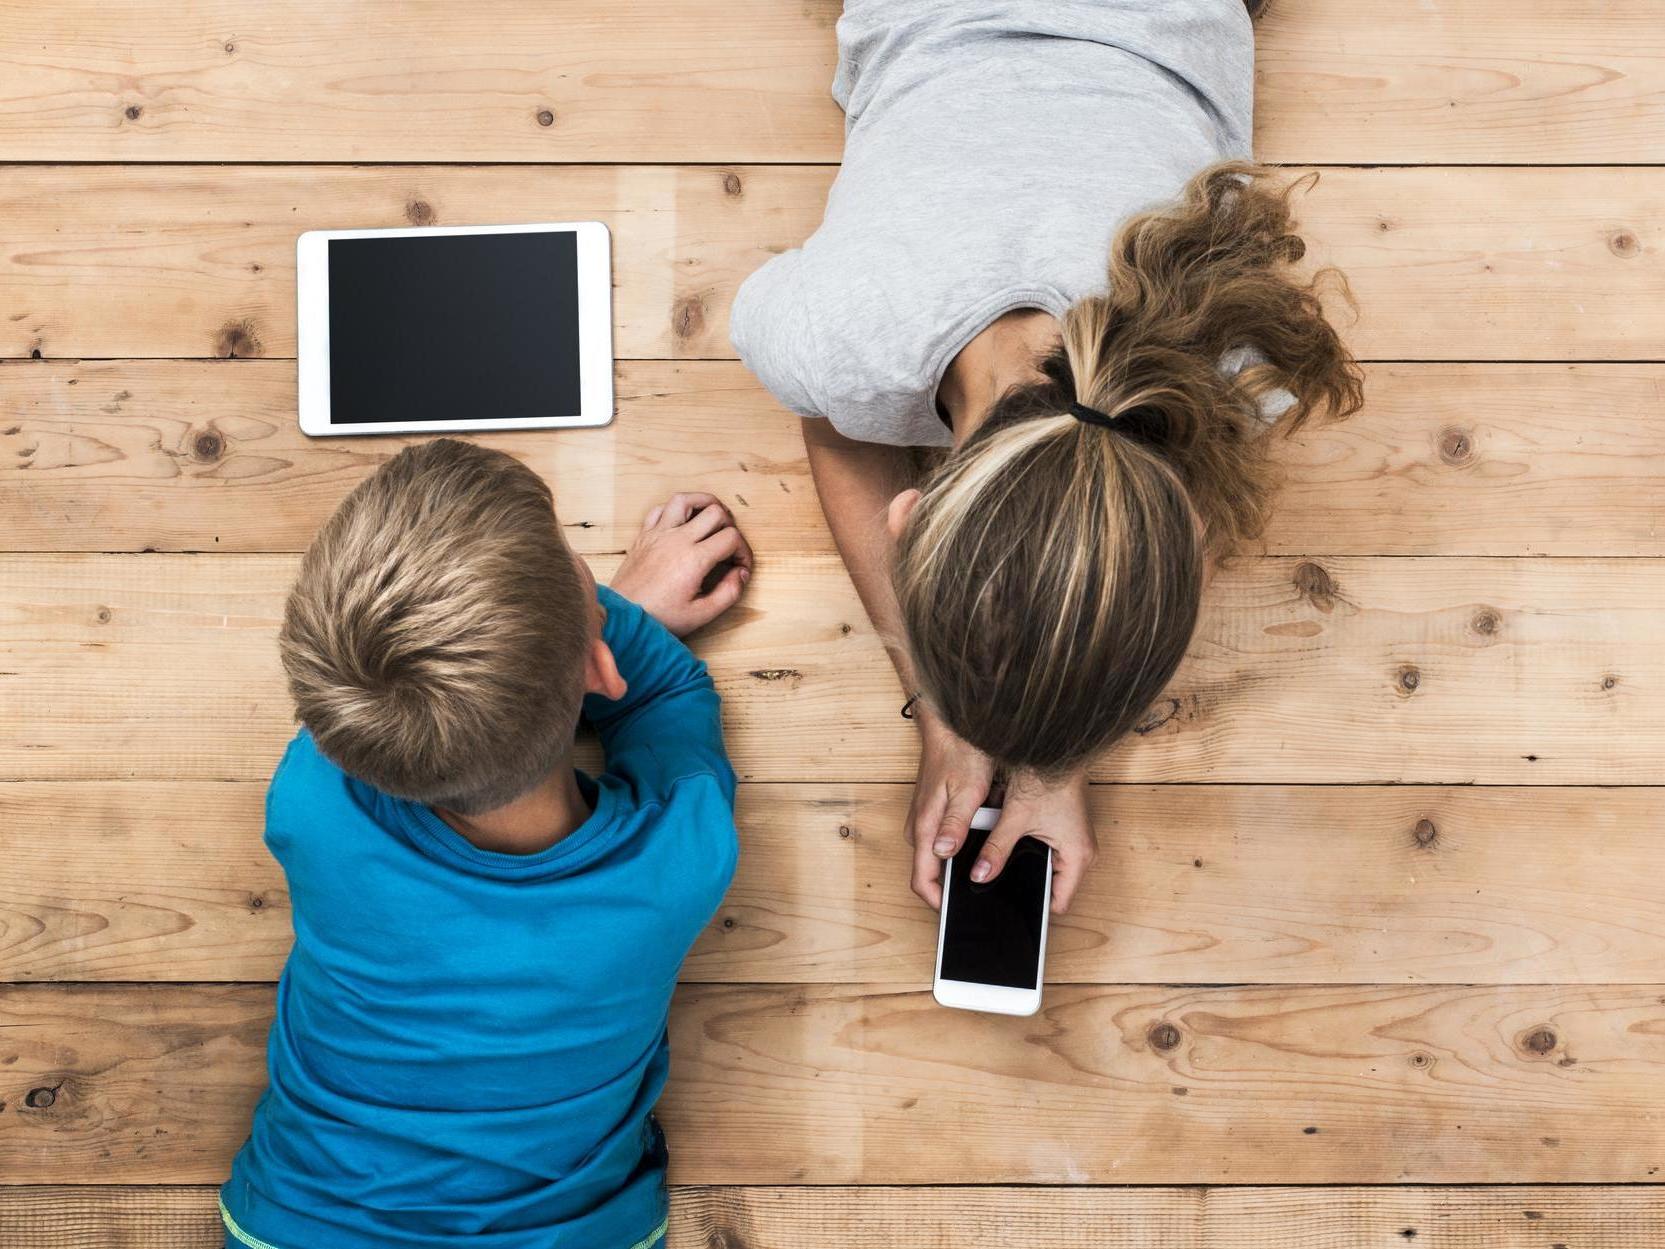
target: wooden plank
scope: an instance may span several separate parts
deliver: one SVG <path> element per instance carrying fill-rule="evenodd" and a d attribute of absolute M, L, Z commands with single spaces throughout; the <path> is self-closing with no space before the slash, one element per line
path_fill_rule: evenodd
<path fill-rule="evenodd" d="M 1053 924 L 1047 969 L 1051 983 L 1653 983 L 1665 934 L 1665 879 L 1657 831 L 1665 821 L 1665 790 L 1299 786 L 1098 787 L 1094 815 L 1103 854 L 1069 916 Z M 276 979 L 291 941 L 284 877 L 261 845 L 263 784 L 150 781 L 0 784 L 0 981 L 253 981 Z M 684 982 L 850 982 L 928 988 L 937 920 L 907 889 L 909 852 L 901 836 L 907 785 L 742 785 L 738 804 L 743 850 L 735 883 L 683 972 Z"/>
<path fill-rule="evenodd" d="M 844 119 L 830 97 L 838 0 L 782 5 L 769 0 L 642 0 L 623 6 L 597 0 L 531 6 L 516 0 L 476 0 L 464 9 L 387 0 L 360 0 L 346 7 L 323 0 L 178 4 L 139 0 L 108 8 L 81 3 L 43 7 L 12 0 L 0 6 L 0 76 L 8 82 L 7 107 L 0 111 L 0 159 L 158 161 L 674 161 L 837 159 Z"/>
<path fill-rule="evenodd" d="M 1288 481 L 1266 546 L 1274 554 L 1665 555 L 1654 485 L 1665 473 L 1665 365 L 1398 365 L 1368 368 L 1367 408 L 1354 419 L 1279 445 Z M 286 361 L 45 362 L 0 376 L 9 412 L 0 426 L 0 543 L 13 550 L 131 550 L 300 551 L 346 491 L 407 440 L 390 438 L 308 439 L 294 425 L 294 365 Z M 494 434 L 481 439 L 519 456 L 557 486 L 559 508 L 574 546 L 588 553 L 623 551 L 649 507 L 678 485 L 711 488 L 739 510 L 746 527 L 776 551 L 831 552 L 796 425 L 735 362 L 686 362 L 623 362 L 617 379 L 620 419 L 604 430 Z"/>
<path fill-rule="evenodd" d="M 23 549 L 301 551 L 349 489 L 412 439 L 380 437 L 308 439 L 296 427 L 294 363 L 287 361 L 136 361 L 21 367 L 3 380 L 10 411 L 0 426 L 0 543 Z M 586 553 L 623 552 L 649 510 L 677 488 L 712 489 L 740 513 L 743 525 L 781 551 L 833 550 L 815 495 L 796 418 L 780 409 L 748 372 L 735 362 L 622 362 L 615 382 L 620 418 L 606 429 L 485 434 L 478 441 L 516 454 L 553 484 L 564 529 L 575 548 Z"/>
<path fill-rule="evenodd" d="M 1660 562 L 1652 560 L 1372 559 L 1247 559 L 1217 578 L 1189 659 L 1141 727 L 1095 768 L 1097 780 L 1317 783 L 1658 784 L 1665 778 L 1665 656 L 1655 642 L 1665 628 Z M 292 730 L 272 639 L 296 561 L 292 556 L 20 555 L 0 558 L 0 779 L 264 779 Z M 836 557 L 777 555 L 764 542 L 746 604 L 695 641 L 725 697 L 728 741 L 737 769 L 746 780 L 912 780 L 916 733 L 897 713 L 901 691 Z M 597 559 L 603 579 L 616 561 Z"/>
<path fill-rule="evenodd" d="M 668 1244 L 709 1249 L 822 1249 L 832 1243 L 851 1249 L 946 1249 L 1014 1242 L 1061 1249 L 1349 1249 L 1417 1240 L 1449 1249 L 1540 1249 L 1557 1242 L 1589 1249 L 1658 1249 L 1665 1244 L 1665 1200 L 1655 1187 L 1506 1185 L 1502 1186 L 1268 1188 L 1002 1187 L 674 1187 Z M 211 1186 L 0 1188 L 0 1238 L 13 1249 L 177 1249 L 221 1249 L 223 1235 Z"/>
<path fill-rule="evenodd" d="M 295 238 L 311 228 L 603 219 L 613 229 L 614 353 L 621 358 L 728 356 L 727 311 L 733 290 L 752 269 L 809 234 L 820 216 L 831 171 L 820 168 L 533 167 L 56 167 L 12 168 L 0 186 L 0 218 L 9 225 L 0 252 L 0 356 L 292 357 L 295 352 Z"/>
<path fill-rule="evenodd" d="M 307 228 L 599 218 L 614 229 L 615 353 L 623 358 L 730 356 L 726 323 L 734 289 L 768 255 L 801 242 L 819 223 L 833 170 L 825 167 L 173 167 L 43 166 L 12 169 L 0 188 L 0 308 L 0 356 L 90 358 L 294 355 L 294 236 Z M 1665 168 L 1459 169 L 1330 169 L 1302 207 L 1314 258 L 1339 264 L 1349 275 L 1365 315 L 1346 327 L 1354 349 L 1364 358 L 1397 360 L 1656 359 L 1660 326 L 1644 312 L 1665 300 Z"/>
<path fill-rule="evenodd" d="M 1356 417 L 1283 444 L 1286 483 L 1265 542 L 1271 554 L 1352 555 L 1665 555 L 1665 533 L 1655 489 L 1665 474 L 1665 367 L 1645 365 L 1374 365 L 1367 367 L 1366 406 Z"/>
<path fill-rule="evenodd" d="M 254 4 L 29 5 L 15 0 L 0 7 L 0 74 L 10 86 L 0 118 L 0 160 L 824 161 L 838 158 L 843 120 L 830 98 L 837 0 L 785 5 L 753 0 L 528 6 L 509 0 L 480 0 L 467 11 L 436 9 L 411 22 L 397 0 L 337 6 L 315 0 Z M 1665 158 L 1659 23 L 1648 0 L 1578 0 L 1525 8 L 1489 0 L 1408 7 L 1393 0 L 1367 0 L 1339 7 L 1313 0 L 1280 0 L 1257 31 L 1257 148 L 1267 160 L 1337 162 L 1656 162 Z"/>
<path fill-rule="evenodd" d="M 1665 1106 L 1665 986 L 1644 987 L 1378 988 L 1332 987 L 1054 987 L 1038 1019 L 996 1018 L 942 1010 L 926 995 L 851 986 L 706 986 L 683 989 L 671 1017 L 672 1081 L 661 1107 L 678 1183 L 1115 1183 L 1644 1182 L 1659 1174 Z M 0 1170 L 11 1183 L 217 1182 L 247 1130 L 247 1116 L 264 1080 L 262 1043 L 272 990 L 239 986 L 31 986 L 0 989 L 0 1096 Z"/>
<path fill-rule="evenodd" d="M 1553 5 L 1510 5 L 1501 0 L 1432 0 L 1412 6 L 1400 0 L 1358 0 L 1341 6 L 1321 0 L 1275 0 L 1258 28 L 1256 74 L 1256 151 L 1265 159 L 1328 163 L 1424 163 L 1657 162 L 1665 158 L 1665 50 L 1657 8 L 1650 0 L 1559 0 Z"/>
<path fill-rule="evenodd" d="M 250 1112 L 265 1082 L 265 1044 L 273 1010 L 270 988 L 199 986 L 186 989 L 143 986 L 90 989 L 53 986 L 27 989 L 0 988 L 0 1103 L 0 1172 L 8 1183 L 183 1180 L 220 1182 L 233 1152 L 246 1136 Z"/>
<path fill-rule="evenodd" d="M 1570 178 L 1565 171 L 1483 168 L 1327 170 L 1302 209 L 1312 259 L 1342 267 L 1363 312 L 1348 334 L 1354 350 L 1365 359 L 1657 359 L 1658 330 L 1645 310 L 1665 305 L 1665 169 L 1581 169 Z"/>

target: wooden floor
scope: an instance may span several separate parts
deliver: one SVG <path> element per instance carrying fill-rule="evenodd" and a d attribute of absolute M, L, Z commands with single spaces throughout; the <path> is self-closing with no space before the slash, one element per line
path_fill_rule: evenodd
<path fill-rule="evenodd" d="M 282 878 L 259 844 L 262 784 L 291 728 L 272 637 L 297 552 L 340 496 L 398 445 L 392 438 L 307 442 L 294 428 L 294 235 L 309 228 L 601 217 L 614 228 L 620 420 L 608 431 L 493 436 L 550 478 L 574 542 L 606 571 L 646 506 L 673 486 L 710 486 L 737 506 L 761 560 L 747 605 L 702 643 L 726 698 L 746 849 L 733 892 L 689 963 L 672 1030 L 673 1249 L 1486 1247 L 1653 1249 L 1665 1245 L 1665 303 L 1665 0 L 1275 0 L 1260 34 L 1258 148 L 1265 159 L 1326 167 L 1304 210 L 1316 253 L 1348 270 L 1363 307 L 1348 336 L 1369 365 L 1367 411 L 1290 449 L 1292 484 L 1265 552 L 1223 576 L 1190 661 L 1143 728 L 1097 770 L 1102 862 L 1055 941 L 1044 1013 L 1011 1021 L 940 1011 L 927 994 L 935 923 L 909 895 L 899 829 L 915 748 L 897 686 L 822 526 L 795 425 L 730 356 L 725 319 L 738 280 L 815 227 L 840 148 L 841 118 L 826 92 L 834 57 L 834 0 L 121 0 L 0 0 L 0 951 L 0 1246 L 202 1249 L 218 1244 L 212 1192 L 246 1129 L 289 923 Z"/>

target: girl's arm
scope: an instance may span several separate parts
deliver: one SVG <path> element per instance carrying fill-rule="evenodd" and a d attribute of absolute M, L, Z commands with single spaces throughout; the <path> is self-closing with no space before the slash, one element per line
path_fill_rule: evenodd
<path fill-rule="evenodd" d="M 914 484 L 913 454 L 906 448 L 860 442 L 844 437 L 824 418 L 804 418 L 802 425 L 808 459 L 826 520 L 857 592 L 895 667 L 905 691 L 910 695 L 918 688 L 905 646 L 899 608 L 889 576 L 887 514 L 891 499 Z M 988 758 L 956 737 L 921 704 L 915 704 L 915 717 L 922 734 L 919 776 L 905 830 L 915 852 L 912 887 L 928 904 L 941 906 L 941 861 L 962 843 L 976 809 L 985 801 L 993 780 L 993 767 Z"/>
<path fill-rule="evenodd" d="M 826 418 L 803 418 L 801 424 L 808 460 L 826 521 L 856 590 L 909 695 L 916 687 L 909 659 L 901 643 L 902 631 L 899 610 L 889 577 L 887 512 L 891 499 L 914 484 L 913 456 L 907 448 L 861 442 L 842 436 Z"/>

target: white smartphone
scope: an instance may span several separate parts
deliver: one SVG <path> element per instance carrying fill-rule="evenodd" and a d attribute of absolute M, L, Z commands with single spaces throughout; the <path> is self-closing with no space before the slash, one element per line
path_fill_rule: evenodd
<path fill-rule="evenodd" d="M 516 225 L 308 231 L 297 241 L 298 411 L 301 430 L 311 436 L 391 433 L 420 434 L 605 425 L 614 415 L 609 232 L 600 221 Z"/>
<path fill-rule="evenodd" d="M 1017 842 L 1001 874 L 989 883 L 973 883 L 969 875 L 1001 809 L 984 806 L 974 816 L 966 843 L 945 868 L 933 995 L 940 1004 L 955 1008 L 1015 1015 L 1033 1015 L 1040 1006 L 1047 936 L 1052 872 L 1050 848 L 1029 837 Z"/>

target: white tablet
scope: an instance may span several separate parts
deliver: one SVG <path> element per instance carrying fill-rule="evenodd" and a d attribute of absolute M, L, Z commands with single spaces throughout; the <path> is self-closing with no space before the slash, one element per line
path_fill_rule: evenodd
<path fill-rule="evenodd" d="M 310 231 L 297 240 L 299 426 L 309 435 L 437 432 L 606 425 L 613 413 L 609 232 L 601 222 L 526 225 Z"/>

